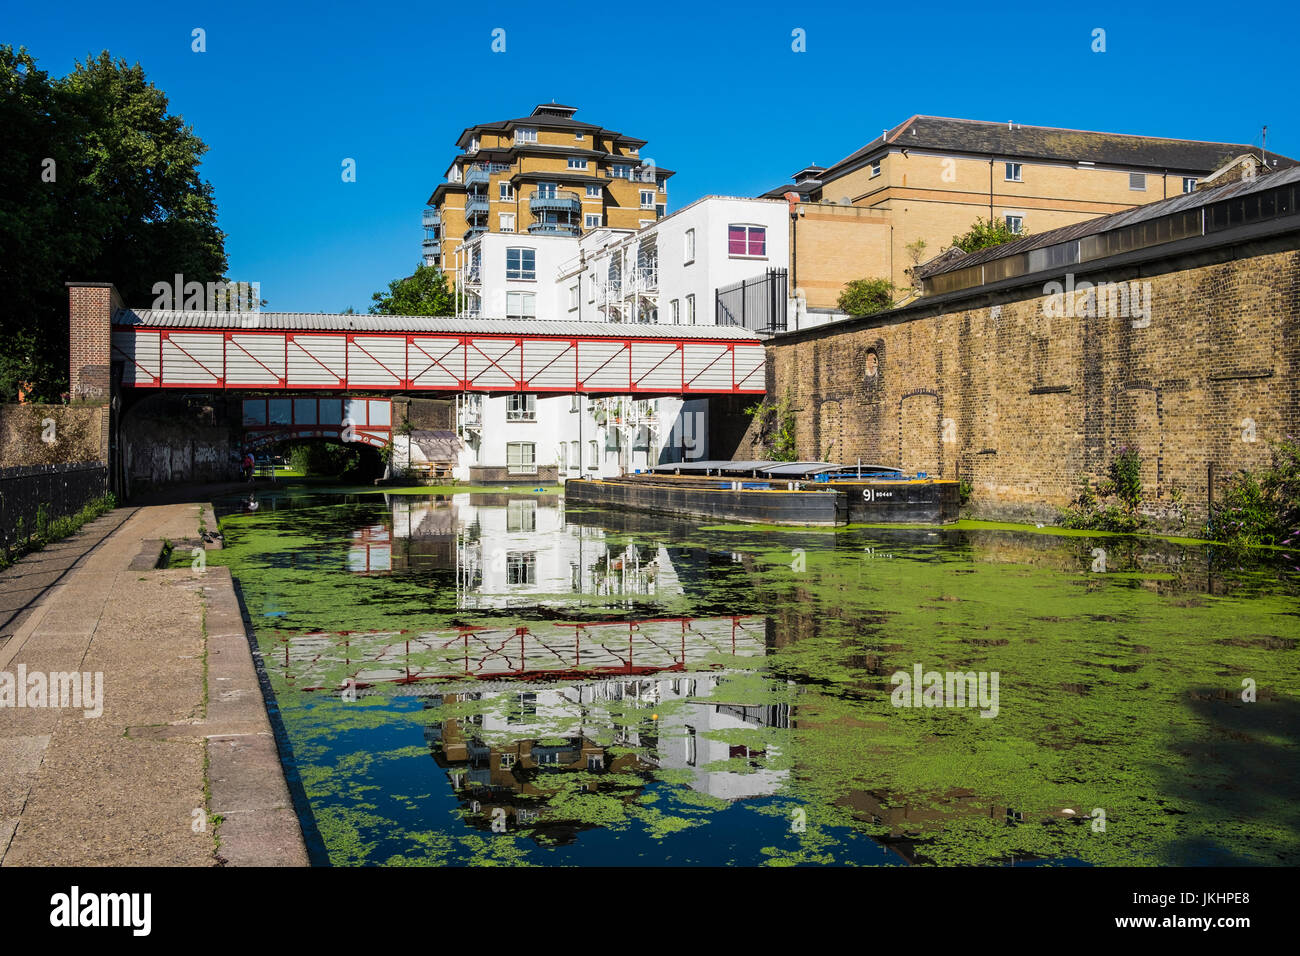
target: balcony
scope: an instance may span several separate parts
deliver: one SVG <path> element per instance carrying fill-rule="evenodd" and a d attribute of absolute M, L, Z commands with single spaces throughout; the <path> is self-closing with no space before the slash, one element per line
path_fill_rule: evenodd
<path fill-rule="evenodd" d="M 424 239 L 422 243 L 423 251 L 424 255 L 431 256 L 438 256 L 440 253 L 440 239 Z"/>
<path fill-rule="evenodd" d="M 434 227 L 441 224 L 440 210 L 427 208 L 423 210 L 422 219 L 422 225 L 425 227 Z"/>
<path fill-rule="evenodd" d="M 581 235 L 581 227 L 578 223 L 542 222 L 529 224 L 528 229 L 529 234 L 551 235 L 577 237 Z"/>
<path fill-rule="evenodd" d="M 461 238 L 463 242 L 468 242 L 488 232 L 486 225 L 473 225 L 469 227 Z"/>
<path fill-rule="evenodd" d="M 530 193 L 529 203 L 531 211 L 535 214 L 544 211 L 565 212 L 577 215 L 582 213 L 582 200 L 576 193 L 565 191 L 544 195 L 535 190 Z"/>
<path fill-rule="evenodd" d="M 466 218 L 479 215 L 487 215 L 490 208 L 490 200 L 484 195 L 469 194 L 466 199 L 465 212 Z"/>
<path fill-rule="evenodd" d="M 487 185 L 490 180 L 490 174 L 487 168 L 482 166 L 471 166 L 466 172 L 464 178 L 464 182 L 467 187 L 475 185 Z"/>

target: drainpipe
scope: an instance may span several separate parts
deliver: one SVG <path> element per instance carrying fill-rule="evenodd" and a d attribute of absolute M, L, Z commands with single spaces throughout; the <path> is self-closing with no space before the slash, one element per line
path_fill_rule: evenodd
<path fill-rule="evenodd" d="M 990 170 L 989 205 L 989 221 L 991 225 L 994 218 L 994 165 L 995 161 L 992 157 L 989 162 Z"/>

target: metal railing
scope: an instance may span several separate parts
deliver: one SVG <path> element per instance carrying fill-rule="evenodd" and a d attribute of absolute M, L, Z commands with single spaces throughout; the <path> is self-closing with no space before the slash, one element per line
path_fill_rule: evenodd
<path fill-rule="evenodd" d="M 440 211 L 436 209 L 423 209 L 422 224 L 426 227 L 436 226 L 441 224 L 441 218 Z"/>
<path fill-rule="evenodd" d="M 576 236 L 580 235 L 581 227 L 576 223 L 537 222 L 529 225 L 527 231 L 531 234 L 549 234 L 569 236 Z"/>
<path fill-rule="evenodd" d="M 788 275 L 786 268 L 768 269 L 764 274 L 719 288 L 715 297 L 715 324 L 738 326 L 762 334 L 769 335 L 785 331 L 787 327 Z"/>
<path fill-rule="evenodd" d="M 541 210 L 564 211 L 576 213 L 581 212 L 582 204 L 581 197 L 575 193 L 566 191 L 544 194 L 537 190 L 530 192 L 529 202 L 531 210 L 536 211 Z"/>

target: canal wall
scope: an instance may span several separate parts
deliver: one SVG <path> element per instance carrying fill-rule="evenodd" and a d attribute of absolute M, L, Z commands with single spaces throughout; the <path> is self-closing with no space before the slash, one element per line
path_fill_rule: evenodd
<path fill-rule="evenodd" d="M 799 459 L 884 464 L 972 482 L 971 510 L 978 517 L 1049 522 L 1077 495 L 1081 476 L 1103 477 L 1120 447 L 1136 445 L 1141 453 L 1144 506 L 1154 512 L 1182 512 L 1194 519 L 1205 517 L 1210 464 L 1219 476 L 1268 464 L 1271 441 L 1300 433 L 1300 233 L 1292 233 L 1126 265 L 1103 259 L 1104 272 L 1079 265 L 1072 281 L 1139 283 L 1147 299 L 1142 314 L 1117 315 L 1095 307 L 1064 310 L 1043 284 L 951 294 L 865 318 L 776 337 L 768 343 L 768 402 L 789 404 Z M 766 458 L 767 448 L 756 417 L 730 415 L 730 440 L 716 447 L 736 458 Z"/>

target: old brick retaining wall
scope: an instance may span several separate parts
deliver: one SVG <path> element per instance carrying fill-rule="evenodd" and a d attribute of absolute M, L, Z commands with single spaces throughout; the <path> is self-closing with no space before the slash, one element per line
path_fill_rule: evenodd
<path fill-rule="evenodd" d="M 1060 315 L 1041 284 L 998 291 L 977 290 L 957 300 L 927 301 L 876 316 L 776 338 L 769 343 L 768 396 L 773 403 L 788 394 L 794 408 L 799 458 L 886 464 L 973 482 L 972 510 L 982 517 L 1050 521 L 1077 494 L 1080 475 L 1102 476 L 1121 445 L 1139 446 L 1146 503 L 1157 511 L 1182 498 L 1191 517 L 1204 516 L 1209 462 L 1222 475 L 1267 464 L 1270 440 L 1300 433 L 1300 236 L 1289 235 L 1101 272 L 1079 269 L 1077 280 L 1149 283 L 1149 321 L 1134 315 Z M 714 457 L 766 457 L 753 424 L 739 440 Z M 1082 295 L 1076 311 L 1087 313 Z"/>

